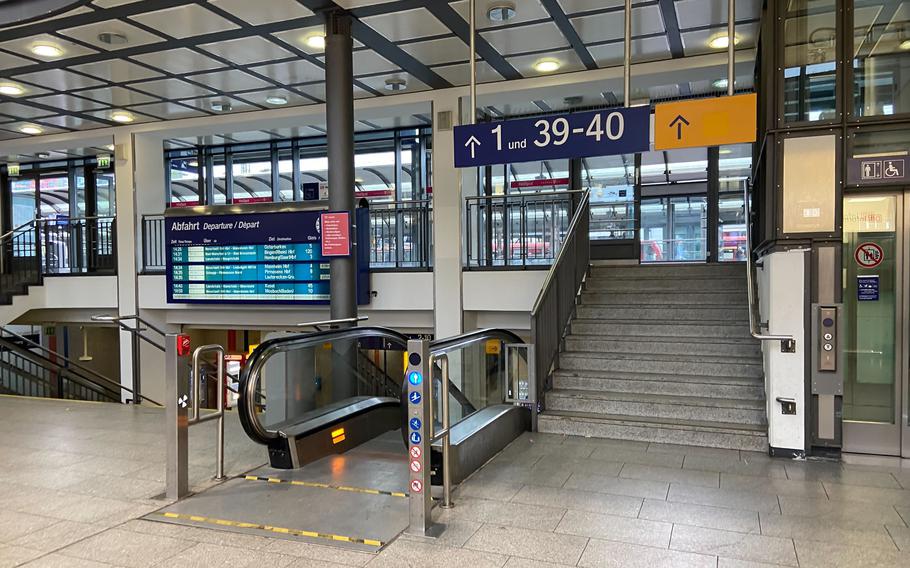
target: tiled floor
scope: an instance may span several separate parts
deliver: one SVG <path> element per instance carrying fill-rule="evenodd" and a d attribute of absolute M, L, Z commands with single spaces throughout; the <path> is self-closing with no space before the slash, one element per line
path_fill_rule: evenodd
<path fill-rule="evenodd" d="M 0 397 L 0 567 L 124 567 L 173 566 L 290 567 L 393 566 L 462 568 L 571 566 L 594 567 L 751 567 L 767 565 L 837 567 L 910 566 L 910 463 L 849 457 L 843 462 L 796 462 L 743 452 L 526 434 L 456 490 L 456 508 L 441 514 L 448 530 L 436 541 L 403 536 L 376 555 L 291 541 L 136 520 L 164 503 L 150 498 L 163 492 L 164 457 L 163 412 L 152 409 Z M 248 442 L 233 416 L 228 425 L 227 470 L 236 474 L 263 463 L 263 449 Z M 210 425 L 191 428 L 191 478 L 198 489 L 208 484 L 214 455 Z"/>

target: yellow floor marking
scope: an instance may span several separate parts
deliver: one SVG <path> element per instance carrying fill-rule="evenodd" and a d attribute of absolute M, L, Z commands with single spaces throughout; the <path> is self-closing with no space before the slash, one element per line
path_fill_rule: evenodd
<path fill-rule="evenodd" d="M 408 497 L 408 493 L 347 486 L 339 486 L 316 482 L 293 480 L 287 480 L 278 478 L 246 475 L 239 478 L 251 481 L 259 481 L 279 484 L 283 483 L 298 486 L 314 488 L 332 489 L 342 491 L 367 494 L 376 495 L 386 495 L 396 497 L 404 498 Z"/>

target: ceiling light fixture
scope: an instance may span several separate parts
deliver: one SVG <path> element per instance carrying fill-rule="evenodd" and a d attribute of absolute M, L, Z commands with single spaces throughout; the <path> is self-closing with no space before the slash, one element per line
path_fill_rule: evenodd
<path fill-rule="evenodd" d="M 304 42 L 307 46 L 313 49 L 318 50 L 324 50 L 326 46 L 326 39 L 324 33 L 317 33 L 311 34 L 305 37 Z"/>
<path fill-rule="evenodd" d="M 129 123 L 134 121 L 134 117 L 132 114 L 125 111 L 117 111 L 111 114 L 111 119 L 116 122 L 121 123 Z"/>
<path fill-rule="evenodd" d="M 561 66 L 560 62 L 554 59 L 543 59 L 538 61 L 534 65 L 534 69 L 539 72 L 544 73 L 548 73 L 553 72 L 558 70 Z"/>
<path fill-rule="evenodd" d="M 105 44 L 112 45 L 122 45 L 128 43 L 128 39 L 127 36 L 121 33 L 113 32 L 101 32 L 97 37 L 98 41 Z"/>
<path fill-rule="evenodd" d="M 713 49 L 724 49 L 728 48 L 729 44 L 729 39 L 727 34 L 721 34 L 723 35 L 718 35 L 710 39 L 707 45 Z M 734 35 L 734 45 L 740 44 L 740 38 Z"/>
<path fill-rule="evenodd" d="M 499 4 L 495 4 L 488 9 L 487 16 L 490 21 L 498 23 L 505 22 L 511 20 L 515 17 L 516 13 L 515 5 L 511 3 L 503 3 Z"/>
<path fill-rule="evenodd" d="M 910 50 L 910 39 L 909 39 L 900 42 L 899 47 L 901 50 Z"/>
<path fill-rule="evenodd" d="M 232 109 L 232 105 L 227 102 L 214 101 L 210 103 L 211 109 L 216 112 L 230 112 Z"/>
<path fill-rule="evenodd" d="M 722 155 L 728 155 L 732 153 L 732 151 L 731 149 L 723 148 L 719 150 L 719 154 Z"/>
<path fill-rule="evenodd" d="M 113 152 L 115 150 L 115 146 L 114 144 L 110 144 L 104 147 L 106 148 L 106 149 Z"/>
<path fill-rule="evenodd" d="M 392 92 L 399 92 L 404 90 L 407 88 L 407 84 L 406 80 L 399 78 L 390 78 L 385 81 L 385 89 Z"/>
<path fill-rule="evenodd" d="M 724 78 L 722 79 L 718 79 L 712 82 L 712 86 L 716 89 L 726 89 L 728 85 L 728 79 Z"/>
<path fill-rule="evenodd" d="M 31 48 L 31 52 L 35 55 L 41 57 L 55 58 L 63 55 L 63 49 L 56 45 L 47 43 L 36 43 Z"/>
<path fill-rule="evenodd" d="M 288 99 L 286 97 L 275 95 L 266 98 L 266 103 L 277 106 L 284 105 L 288 103 Z"/>
<path fill-rule="evenodd" d="M 47 159 L 51 157 L 51 154 L 48 152 L 39 152 L 35 154 L 38 159 Z"/>
<path fill-rule="evenodd" d="M 16 84 L 11 84 L 0 84 L 0 94 L 11 96 L 18 96 L 24 94 L 24 89 L 20 86 Z"/>
<path fill-rule="evenodd" d="M 20 132 L 31 135 L 37 135 L 42 133 L 43 129 L 35 125 L 27 124 L 19 128 Z"/>

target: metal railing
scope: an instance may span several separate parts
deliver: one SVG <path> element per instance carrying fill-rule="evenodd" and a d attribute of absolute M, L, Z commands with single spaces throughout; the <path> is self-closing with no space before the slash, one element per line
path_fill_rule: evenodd
<path fill-rule="evenodd" d="M 589 195 L 585 193 L 571 221 L 564 244 L 550 269 L 530 314 L 531 342 L 534 346 L 534 369 L 538 382 L 538 398 L 542 395 L 541 388 L 546 388 L 551 367 L 555 364 L 563 337 L 575 312 L 576 298 L 582 287 L 588 272 L 590 261 L 590 249 L 589 226 L 590 222 Z"/>
<path fill-rule="evenodd" d="M 224 426 L 226 386 L 224 368 L 225 349 L 222 345 L 211 344 L 201 346 L 195 349 L 192 356 L 192 372 L 191 376 L 192 390 L 191 414 L 187 422 L 188 427 L 212 420 L 217 420 L 216 463 L 216 480 L 224 480 Z M 203 355 L 208 353 L 214 353 L 218 356 L 216 360 L 217 376 L 217 402 L 215 411 L 204 415 L 200 415 L 201 390 L 202 377 L 201 368 L 201 362 Z"/>
<path fill-rule="evenodd" d="M 432 266 L 432 200 L 420 200 L 370 204 L 370 269 L 394 268 L 423 269 Z"/>
<path fill-rule="evenodd" d="M 414 200 L 370 204 L 370 266 L 372 270 L 395 269 L 426 270 L 432 266 L 433 247 L 432 238 L 432 200 Z M 164 215 L 143 215 L 142 220 L 142 269 L 144 273 L 163 273 L 166 269 L 165 220 Z"/>
<path fill-rule="evenodd" d="M 504 267 L 545 267 L 553 262 L 562 247 L 579 199 L 586 192 L 576 190 L 469 197 L 465 197 L 465 234 L 466 266 L 470 269 Z"/>
<path fill-rule="evenodd" d="M 763 341 L 780 341 L 780 351 L 790 353 L 795 352 L 796 346 L 796 340 L 792 335 L 782 334 L 770 334 L 762 333 L 762 326 L 760 322 L 758 301 L 756 290 L 753 256 L 751 207 L 750 200 L 749 184 L 744 184 L 743 194 L 744 200 L 744 211 L 746 231 L 746 237 L 745 241 L 746 253 L 747 290 L 750 333 L 753 338 Z M 770 326 L 766 324 L 765 329 Z"/>
<path fill-rule="evenodd" d="M 706 237 L 698 237 L 694 238 L 664 239 L 643 239 L 640 244 L 640 259 L 642 263 L 653 262 L 704 262 L 706 258 Z"/>
<path fill-rule="evenodd" d="M 121 391 L 131 395 L 134 402 L 142 400 L 161 406 L 159 403 L 89 368 L 4 327 L 0 326 L 0 359 L 3 363 L 7 378 L 12 378 L 17 368 L 21 371 L 16 379 L 18 385 L 24 388 L 28 386 L 30 392 L 15 393 L 47 397 L 116 402 L 121 401 Z M 12 390 L 12 384 L 4 383 L 5 388 Z"/>

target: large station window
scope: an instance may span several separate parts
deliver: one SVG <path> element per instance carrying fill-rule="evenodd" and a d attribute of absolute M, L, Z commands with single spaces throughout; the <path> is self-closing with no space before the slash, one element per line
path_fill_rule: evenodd
<path fill-rule="evenodd" d="M 582 178 L 583 186 L 589 189 L 591 217 L 590 224 L 590 239 L 595 240 L 634 240 L 635 222 L 635 155 L 617 155 L 582 159 Z"/>
<path fill-rule="evenodd" d="M 718 260 L 722 262 L 737 261 L 745 261 L 747 252 L 744 198 L 744 190 L 751 176 L 752 156 L 752 144 L 741 144 L 721 147 L 718 152 L 718 213 L 717 226 Z"/>
<path fill-rule="evenodd" d="M 862 5 L 857 3 L 853 11 L 854 25 L 853 68 L 854 116 L 869 116 L 888 115 L 910 112 L 910 88 L 907 84 L 910 77 L 910 59 L 907 52 L 910 47 L 910 5 L 902 0 L 881 0 Z"/>
<path fill-rule="evenodd" d="M 238 204 L 268 202 L 272 201 L 272 159 L 271 149 L 267 146 L 264 148 L 232 153 L 232 180 L 233 202 Z"/>
<path fill-rule="evenodd" d="M 168 203 L 170 207 L 186 207 L 199 205 L 201 201 L 199 184 L 201 171 L 199 152 L 192 150 L 188 151 L 171 152 L 168 162 Z"/>
<path fill-rule="evenodd" d="M 791 0 L 780 4 L 783 10 L 784 116 L 785 122 L 801 122 L 837 119 L 837 0 Z"/>

